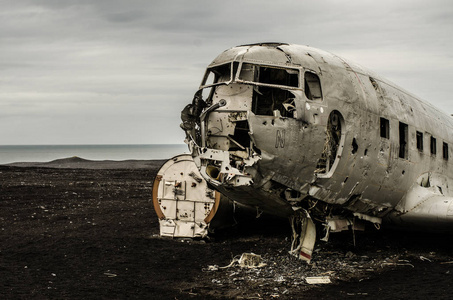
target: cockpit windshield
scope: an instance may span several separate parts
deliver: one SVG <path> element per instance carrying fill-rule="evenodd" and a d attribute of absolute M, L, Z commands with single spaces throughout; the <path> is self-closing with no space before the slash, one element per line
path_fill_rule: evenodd
<path fill-rule="evenodd" d="M 205 76 L 202 83 L 202 87 L 207 87 L 224 83 L 231 82 L 233 79 L 238 67 L 238 62 L 230 63 L 220 65 L 213 67 L 207 69 Z M 233 64 L 233 70 L 231 67 Z"/>
<path fill-rule="evenodd" d="M 259 85 L 282 86 L 292 88 L 299 88 L 299 69 L 285 68 L 274 66 L 259 65 L 248 63 L 243 63 L 239 74 L 237 78 L 239 82 L 250 83 L 254 83 Z M 203 88 L 231 82 L 235 79 L 239 64 L 238 62 L 233 62 L 212 67 L 207 69 L 201 87 Z"/>
<path fill-rule="evenodd" d="M 289 89 L 299 89 L 299 69 L 288 68 L 276 66 L 260 65 L 249 63 L 242 63 L 239 71 L 240 62 L 232 62 L 208 68 L 203 79 L 200 89 L 201 94 L 203 99 L 208 102 L 211 100 L 213 93 L 218 85 L 227 84 L 234 82 L 254 84 L 263 88 L 288 90 Z"/>
<path fill-rule="evenodd" d="M 239 80 L 245 82 L 251 82 L 259 84 L 270 85 L 284 86 L 292 88 L 299 88 L 299 70 L 296 69 L 284 68 L 273 66 L 258 65 L 247 63 L 243 63 L 240 72 L 239 76 Z"/>

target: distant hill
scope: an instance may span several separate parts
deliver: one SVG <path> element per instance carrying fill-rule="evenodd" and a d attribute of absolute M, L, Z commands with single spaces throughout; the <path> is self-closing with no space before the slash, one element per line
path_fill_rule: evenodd
<path fill-rule="evenodd" d="M 160 166 L 167 160 L 126 160 L 122 161 L 104 160 L 100 161 L 88 160 L 76 156 L 68 158 L 59 159 L 48 162 L 20 162 L 5 164 L 5 166 L 26 167 L 35 167 L 58 168 L 69 168 L 92 169 L 134 169 L 155 168 Z"/>

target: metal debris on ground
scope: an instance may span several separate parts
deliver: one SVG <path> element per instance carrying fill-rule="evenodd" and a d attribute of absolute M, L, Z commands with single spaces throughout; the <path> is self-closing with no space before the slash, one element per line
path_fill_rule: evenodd
<path fill-rule="evenodd" d="M 263 260 L 261 256 L 253 253 L 243 253 L 238 261 L 240 267 L 245 268 L 257 268 L 265 266 L 267 264 L 262 262 Z"/>
<path fill-rule="evenodd" d="M 431 260 L 423 256 L 420 256 L 420 260 L 424 261 L 433 262 Z"/>
<path fill-rule="evenodd" d="M 308 284 L 330 284 L 331 282 L 330 277 L 328 276 L 319 276 L 315 277 L 306 277 L 305 280 Z"/>
<path fill-rule="evenodd" d="M 234 265 L 238 265 L 242 268 L 258 268 L 266 266 L 267 264 L 263 262 L 261 255 L 259 255 L 252 253 L 243 253 L 240 257 L 236 256 L 233 259 L 229 265 L 222 267 L 218 267 L 218 269 L 225 269 L 234 266 Z M 215 266 L 208 266 L 208 271 L 214 271 L 217 266 L 213 265 Z"/>
<path fill-rule="evenodd" d="M 381 267 L 386 266 L 409 266 L 413 268 L 414 268 L 416 267 L 412 264 L 406 261 L 399 261 L 398 263 L 390 262 L 385 262 L 381 264 Z"/>
<path fill-rule="evenodd" d="M 220 268 L 216 265 L 209 265 L 207 269 L 205 270 L 208 271 L 216 271 Z"/>

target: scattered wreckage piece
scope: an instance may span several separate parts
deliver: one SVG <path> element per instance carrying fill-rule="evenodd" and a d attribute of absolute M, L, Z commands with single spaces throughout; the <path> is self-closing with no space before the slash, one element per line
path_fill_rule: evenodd
<path fill-rule="evenodd" d="M 159 219 L 160 231 L 160 236 L 177 237 L 204 238 L 208 233 L 208 226 L 219 209 L 221 198 L 221 194 L 209 188 L 196 167 L 191 156 L 186 154 L 182 154 L 174 157 L 166 162 L 159 170 L 153 184 L 153 202 L 154 208 Z"/>
<path fill-rule="evenodd" d="M 243 253 L 240 258 L 239 257 L 238 263 L 241 268 L 258 268 L 266 266 L 266 263 L 264 263 L 262 258 L 261 255 L 259 255 L 252 253 Z"/>
<path fill-rule="evenodd" d="M 291 249 L 289 253 L 309 263 L 310 263 L 312 256 L 313 251 L 316 240 L 316 229 L 314 224 L 310 216 L 307 211 L 303 209 L 300 209 L 295 211 L 294 215 L 290 216 L 290 220 L 293 234 L 292 239 Z"/>
<path fill-rule="evenodd" d="M 307 284 L 330 284 L 331 282 L 330 277 L 328 276 L 318 276 L 314 277 L 306 277 L 305 280 Z"/>
<path fill-rule="evenodd" d="M 246 207 L 230 200 L 225 196 L 209 187 L 206 181 L 200 174 L 190 154 L 182 154 L 174 157 L 165 162 L 158 172 L 154 181 L 152 195 L 154 209 L 159 219 L 160 231 L 160 236 L 164 237 L 181 238 L 204 238 L 212 231 L 232 226 L 243 220 L 258 218 L 261 213 L 254 208 Z"/>
<path fill-rule="evenodd" d="M 209 265 L 208 268 L 204 269 L 204 271 L 217 271 L 220 269 L 226 269 L 231 267 L 238 266 L 242 268 L 253 269 L 257 268 L 261 268 L 267 265 L 264 261 L 261 255 L 258 255 L 254 253 L 244 253 L 240 256 L 235 256 L 232 260 L 229 265 L 222 267 L 217 266 L 219 265 Z"/>

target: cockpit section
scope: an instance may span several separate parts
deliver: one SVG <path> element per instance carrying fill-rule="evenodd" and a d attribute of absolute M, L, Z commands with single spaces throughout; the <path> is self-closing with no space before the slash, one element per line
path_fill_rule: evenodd
<path fill-rule="evenodd" d="M 186 132 L 186 139 L 195 161 L 202 175 L 210 185 L 229 195 L 240 190 L 246 196 L 248 187 L 254 190 L 262 189 L 269 198 L 268 203 L 283 201 L 290 207 L 286 193 L 289 189 L 299 194 L 298 190 L 307 182 L 316 176 L 316 168 L 319 175 L 328 174 L 332 164 L 330 155 L 325 155 L 318 161 L 324 147 L 324 139 L 314 136 L 325 131 L 308 127 L 306 111 L 311 109 L 306 103 L 323 102 L 320 80 L 316 72 L 302 66 L 292 64 L 289 60 L 272 62 L 245 56 L 246 50 L 242 54 L 230 55 L 231 61 L 219 60 L 209 66 L 206 71 L 198 91 L 195 95 L 193 102 L 186 107 L 182 114 L 183 128 Z M 285 174 L 290 168 L 292 174 L 300 174 L 300 177 L 292 177 L 295 182 L 289 182 Z M 260 196 L 255 203 L 250 199 L 249 205 L 258 207 L 264 198 Z M 282 51 L 274 49 L 275 53 L 281 55 Z M 327 126 L 320 123 L 312 123 L 318 126 Z M 316 105 L 312 104 L 311 113 Z"/>
<path fill-rule="evenodd" d="M 212 184 L 231 184 L 235 186 L 243 184 L 249 185 L 253 183 L 252 166 L 262 159 L 263 152 L 275 155 L 276 151 L 284 153 L 285 137 L 285 129 L 278 126 L 288 126 L 287 122 L 277 120 L 291 119 L 295 121 L 302 117 L 306 99 L 322 99 L 318 75 L 299 67 L 288 64 L 280 64 L 274 65 L 266 63 L 251 61 L 244 61 L 240 56 L 237 60 L 210 66 L 206 71 L 199 90 L 195 95 L 193 103 L 187 108 L 183 123 L 187 136 L 186 140 L 189 144 L 196 162 Z M 252 117 L 255 129 L 261 132 L 258 141 L 249 123 Z M 271 142 L 263 144 L 263 130 Z M 260 121 L 256 122 L 258 116 Z"/>
<path fill-rule="evenodd" d="M 191 114 L 194 119 L 201 117 L 201 111 L 206 107 L 211 107 L 223 99 L 226 106 L 219 106 L 204 116 L 205 126 L 195 120 L 198 126 L 192 126 L 199 128 L 199 133 L 192 132 L 191 136 L 197 145 L 214 149 L 236 151 L 250 149 L 250 141 L 249 128 L 247 120 L 247 114 L 288 118 L 297 118 L 296 101 L 297 96 L 302 94 L 300 86 L 300 70 L 296 68 L 258 64 L 247 62 L 232 61 L 227 63 L 212 66 L 207 69 L 199 90 L 196 94 L 191 108 L 195 114 Z M 205 136 L 206 144 L 201 141 Z M 218 139 L 224 137 L 223 141 Z"/>
<path fill-rule="evenodd" d="M 315 185 L 318 178 L 329 178 L 335 170 L 344 142 L 345 128 L 343 119 L 340 113 L 325 110 L 327 105 L 323 98 L 320 79 L 321 69 L 314 70 L 313 59 L 308 55 L 304 58 L 309 62 L 305 68 L 303 61 L 293 62 L 289 55 L 276 45 L 263 47 L 236 48 L 230 52 L 222 54 L 207 68 L 199 89 L 192 102 L 182 112 L 182 126 L 186 133 L 186 141 L 192 153 L 194 161 L 208 185 L 231 199 L 249 207 L 281 216 L 291 216 L 295 210 L 313 208 L 319 199 L 314 196 L 326 191 Z"/>

